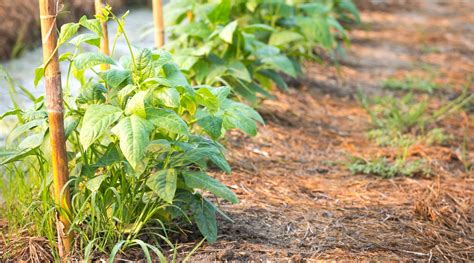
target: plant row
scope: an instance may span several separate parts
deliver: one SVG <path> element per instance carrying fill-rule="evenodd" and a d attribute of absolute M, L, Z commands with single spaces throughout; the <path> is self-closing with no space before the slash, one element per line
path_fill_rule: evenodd
<path fill-rule="evenodd" d="M 98 253 L 108 253 L 110 257 L 133 246 L 140 246 L 149 260 L 152 251 L 165 261 L 160 244 L 173 248 L 169 235 L 179 231 L 186 224 L 193 223 L 209 243 L 217 240 L 216 212 L 227 218 L 214 201 L 222 199 L 232 203 L 238 203 L 236 195 L 226 186 L 207 173 L 217 169 L 230 174 L 231 168 L 225 157 L 225 148 L 219 142 L 230 129 L 238 129 L 249 135 L 257 135 L 257 123 L 263 123 L 261 116 L 244 102 L 256 105 L 260 98 L 270 97 L 273 87 L 287 88 L 285 77 L 296 78 L 302 74 L 302 62 L 308 59 L 318 60 L 313 48 L 318 47 L 331 51 L 338 48 L 348 38 L 343 25 L 359 19 L 356 7 L 348 0 L 296 1 L 259 0 L 249 1 L 234 0 L 206 1 L 174 0 L 165 7 L 168 40 L 164 49 L 134 48 L 124 29 L 126 14 L 117 18 L 107 6 L 95 19 L 82 18 L 78 23 L 63 24 L 59 34 L 58 46 L 69 45 L 75 50 L 60 55 L 60 61 L 69 65 L 65 85 L 65 128 L 70 176 L 71 206 L 69 210 L 59 210 L 61 214 L 69 219 L 78 254 L 86 259 Z M 51 176 L 51 164 L 48 121 L 44 98 L 28 95 L 35 106 L 27 110 L 16 107 L 1 117 L 16 116 L 18 123 L 6 139 L 7 147 L 0 155 L 9 185 L 3 185 L 6 205 L 5 211 L 12 226 L 25 226 L 27 217 L 34 224 L 27 229 L 35 235 L 48 237 L 53 248 L 57 246 L 54 229 L 57 208 L 50 194 Z M 97 52 L 84 52 L 84 46 L 98 46 L 104 35 L 100 23 L 108 20 L 118 24 L 110 56 Z M 125 39 L 130 53 L 120 58 L 114 55 L 115 44 L 119 38 Z M 44 65 L 36 69 L 35 84 L 43 79 Z M 15 198 L 15 192 L 26 193 L 22 198 Z M 70 95 L 70 89 L 80 90 L 77 95 Z"/>

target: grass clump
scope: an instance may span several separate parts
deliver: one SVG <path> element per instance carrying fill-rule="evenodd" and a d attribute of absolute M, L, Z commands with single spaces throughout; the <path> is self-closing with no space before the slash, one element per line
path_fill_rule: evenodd
<path fill-rule="evenodd" d="M 416 91 L 430 93 L 430 94 L 442 87 L 433 81 L 433 77 L 428 78 L 424 78 L 416 76 L 406 76 L 400 79 L 396 78 L 389 78 L 385 80 L 382 84 L 383 88 L 391 90 L 412 91 Z"/>
<path fill-rule="evenodd" d="M 401 159 L 397 159 L 394 161 L 390 161 L 386 158 L 382 157 L 371 160 L 367 160 L 359 158 L 355 158 L 349 163 L 348 168 L 353 174 L 359 174 L 372 175 L 379 176 L 385 178 L 392 178 L 396 176 L 406 176 L 410 177 L 417 176 L 426 176 L 430 174 L 430 171 L 429 167 L 424 160 L 406 161 Z"/>

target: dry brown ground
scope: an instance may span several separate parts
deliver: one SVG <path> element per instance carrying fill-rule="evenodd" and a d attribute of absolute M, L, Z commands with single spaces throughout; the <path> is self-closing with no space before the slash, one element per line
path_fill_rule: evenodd
<path fill-rule="evenodd" d="M 348 156 L 390 156 L 395 154 L 394 149 L 377 146 L 367 139 L 366 133 L 370 127 L 370 118 L 353 97 L 358 87 L 368 94 L 382 95 L 381 82 L 388 77 L 408 74 L 426 74 L 419 66 L 428 65 L 436 68 L 436 82 L 449 87 L 436 92 L 431 98 L 430 107 L 435 108 L 457 94 L 468 84 L 473 92 L 474 87 L 467 77 L 474 72 L 474 3 L 467 1 L 456 3 L 436 3 L 421 0 L 419 8 L 411 9 L 392 8 L 385 12 L 367 10 L 362 13 L 364 24 L 351 32 L 352 45 L 338 67 L 323 65 L 308 65 L 307 78 L 300 88 L 277 94 L 276 100 L 266 101 L 260 110 L 267 122 L 256 138 L 248 138 L 236 133 L 226 142 L 234 172 L 232 176 L 216 175 L 237 193 L 241 201 L 239 205 L 222 204 L 222 208 L 235 222 L 220 220 L 220 238 L 216 244 L 206 245 L 194 255 L 193 261 L 299 261 L 328 260 L 357 261 L 474 261 L 474 174 L 462 168 L 460 149 L 463 138 L 467 138 L 468 153 L 466 162 L 474 163 L 474 125 L 473 112 L 456 113 L 438 124 L 455 137 L 445 146 L 414 145 L 410 150 L 410 156 L 427 159 L 432 169 L 432 176 L 427 178 L 403 178 L 385 179 L 364 175 L 351 175 L 346 166 Z"/>

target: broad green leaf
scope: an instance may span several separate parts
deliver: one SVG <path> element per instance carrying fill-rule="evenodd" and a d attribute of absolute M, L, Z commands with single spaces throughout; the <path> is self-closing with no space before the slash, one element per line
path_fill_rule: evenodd
<path fill-rule="evenodd" d="M 206 107 L 210 110 L 213 111 L 217 111 L 219 108 L 219 101 L 218 97 L 214 94 L 213 94 L 209 88 L 200 88 L 196 93 L 196 99 L 198 103 Z"/>
<path fill-rule="evenodd" d="M 118 90 L 117 97 L 118 101 L 122 106 L 126 100 L 129 96 L 136 88 L 134 85 L 127 85 L 119 91 Z"/>
<path fill-rule="evenodd" d="M 273 56 L 262 59 L 262 63 L 264 63 L 279 71 L 283 72 L 287 74 L 292 77 L 296 77 L 297 73 L 290 59 L 284 55 L 279 55 L 277 56 Z"/>
<path fill-rule="evenodd" d="M 237 21 L 233 21 L 224 27 L 222 31 L 219 33 L 219 37 L 229 44 L 231 44 L 233 43 L 233 39 L 234 33 L 237 27 Z"/>
<path fill-rule="evenodd" d="M 76 34 L 78 30 L 80 25 L 77 23 L 67 23 L 61 26 L 61 28 L 60 33 L 58 37 L 58 45 L 61 45 L 71 38 L 74 34 Z"/>
<path fill-rule="evenodd" d="M 156 128 L 157 128 L 162 132 L 166 134 L 178 135 L 187 137 L 189 134 L 189 129 L 185 121 L 178 115 L 174 111 L 162 109 L 147 109 L 147 119 L 154 124 Z"/>
<path fill-rule="evenodd" d="M 200 119 L 199 118 L 198 123 L 209 136 L 214 139 L 218 139 L 222 134 L 222 126 L 223 120 L 220 118 L 215 116 L 209 115 Z"/>
<path fill-rule="evenodd" d="M 69 43 L 77 47 L 83 43 L 86 43 L 93 46 L 99 47 L 100 45 L 100 36 L 99 38 L 96 34 L 90 33 L 85 33 L 77 36 L 70 40 Z"/>
<path fill-rule="evenodd" d="M 206 190 L 214 194 L 219 197 L 229 201 L 234 204 L 238 203 L 238 199 L 236 195 L 228 188 L 220 182 L 214 178 L 210 176 L 204 172 L 196 171 L 187 171 L 183 173 L 183 177 L 187 186 L 191 188 L 196 188 Z"/>
<path fill-rule="evenodd" d="M 159 140 L 155 140 L 151 141 L 146 149 L 147 152 L 151 152 L 155 153 L 169 150 L 171 149 L 171 145 L 169 141 L 164 139 L 157 139 Z"/>
<path fill-rule="evenodd" d="M 140 91 L 134 95 L 128 102 L 126 106 L 125 112 L 128 116 L 133 114 L 145 119 L 146 119 L 145 100 L 146 97 L 148 93 L 147 91 Z"/>
<path fill-rule="evenodd" d="M 90 105 L 87 109 L 84 117 L 81 131 L 79 140 L 84 149 L 87 149 L 91 145 L 107 131 L 108 131 L 111 125 L 119 119 L 122 115 L 122 110 L 114 106 L 108 105 Z"/>
<path fill-rule="evenodd" d="M 102 64 L 115 64 L 115 63 L 112 58 L 101 53 L 93 52 L 86 52 L 77 56 L 74 60 L 74 65 L 77 69 L 82 70 L 86 69 Z"/>
<path fill-rule="evenodd" d="M 222 170 L 228 174 L 231 174 L 231 168 L 222 152 L 217 152 L 212 154 L 209 157 L 210 160 Z"/>
<path fill-rule="evenodd" d="M 128 70 L 111 69 L 104 72 L 99 72 L 99 75 L 104 81 L 108 86 L 113 88 L 118 87 L 128 79 L 131 77 L 131 72 Z"/>
<path fill-rule="evenodd" d="M 185 87 L 189 86 L 189 84 L 186 78 L 179 69 L 176 64 L 172 63 L 168 63 L 163 66 L 163 69 L 167 79 L 175 86 L 180 86 Z"/>
<path fill-rule="evenodd" d="M 239 129 L 248 134 L 254 137 L 257 133 L 257 127 L 254 120 L 251 119 L 245 116 L 243 116 L 239 113 L 229 111 L 224 114 L 223 124 L 225 128 L 227 130 L 235 128 Z"/>
<path fill-rule="evenodd" d="M 147 181 L 147 186 L 151 189 L 162 199 L 168 203 L 172 203 L 174 198 L 177 186 L 177 173 L 175 169 L 167 169 L 165 170 L 161 170 L 151 175 Z"/>
<path fill-rule="evenodd" d="M 275 32 L 274 32 L 271 36 L 269 40 L 269 45 L 276 46 L 282 46 L 290 43 L 296 41 L 303 40 L 304 38 L 302 35 L 296 32 L 288 30 L 283 31 Z"/>
<path fill-rule="evenodd" d="M 230 13 L 232 5 L 231 0 L 220 0 L 220 4 L 216 5 L 213 9 L 207 16 L 210 21 L 216 24 L 220 23 L 224 23 L 228 21 L 230 16 Z"/>
<path fill-rule="evenodd" d="M 136 172 L 141 173 L 145 170 L 144 161 L 145 150 L 148 145 L 150 133 L 153 129 L 153 125 L 148 121 L 132 114 L 131 116 L 123 118 L 116 126 L 112 128 L 112 132 L 117 135 L 120 141 L 120 147 L 125 157 Z"/>
<path fill-rule="evenodd" d="M 106 179 L 107 175 L 103 174 L 103 175 L 96 176 L 86 182 L 86 187 L 92 192 L 97 192 L 99 189 L 103 181 Z"/>
<path fill-rule="evenodd" d="M 138 51 L 135 55 L 134 79 L 135 78 L 139 77 L 138 78 L 143 81 L 151 76 L 153 71 L 152 62 L 152 53 L 150 49 L 144 48 Z"/>
<path fill-rule="evenodd" d="M 86 28 L 95 33 L 100 37 L 102 36 L 102 29 L 100 23 L 101 22 L 97 19 L 87 19 L 87 17 L 83 15 L 79 21 L 79 24 Z"/>
<path fill-rule="evenodd" d="M 217 224 L 215 212 L 216 212 L 213 206 L 204 199 L 196 197 L 192 199 L 190 206 L 193 216 L 194 220 L 196 223 L 201 234 L 206 238 L 209 243 L 214 243 L 217 239 Z"/>
<path fill-rule="evenodd" d="M 247 82 L 251 82 L 252 80 L 252 78 L 246 66 L 241 62 L 237 60 L 232 60 L 228 65 L 230 72 L 233 76 Z"/>
<path fill-rule="evenodd" d="M 120 154 L 116 144 L 114 143 L 110 143 L 106 151 L 99 159 L 96 164 L 97 166 L 102 167 L 109 166 L 122 160 L 121 154 Z"/>
<path fill-rule="evenodd" d="M 167 107 L 172 108 L 178 108 L 180 105 L 180 93 L 174 88 L 162 88 L 155 90 L 153 93 L 153 98 L 157 100 L 161 104 Z"/>

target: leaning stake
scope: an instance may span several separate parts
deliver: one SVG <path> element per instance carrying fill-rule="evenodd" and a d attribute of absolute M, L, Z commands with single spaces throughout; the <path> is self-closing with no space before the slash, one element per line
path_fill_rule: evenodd
<path fill-rule="evenodd" d="M 108 35 L 107 22 L 100 19 L 101 26 L 103 35 L 101 39 L 100 45 L 100 49 L 102 53 L 108 56 L 110 55 L 109 46 L 109 40 Z M 99 16 L 102 15 L 102 9 L 104 5 L 102 0 L 95 0 L 95 14 Z M 102 71 L 109 69 L 109 65 L 107 64 L 101 64 L 101 66 L 100 67 Z"/>
<path fill-rule="evenodd" d="M 153 11 L 155 30 L 155 44 L 157 48 L 161 48 L 164 44 L 164 25 L 163 18 L 162 1 L 160 0 L 153 0 Z"/>
<path fill-rule="evenodd" d="M 64 127 L 64 111 L 62 94 L 60 70 L 59 65 L 58 56 L 56 48 L 57 44 L 57 32 L 56 17 L 60 5 L 59 0 L 39 0 L 43 51 L 43 62 L 45 73 L 46 98 L 48 113 L 50 139 L 52 151 L 52 165 L 55 202 L 60 209 L 57 223 L 58 239 L 58 245 L 60 257 L 65 260 L 71 250 L 72 244 L 72 236 L 67 234 L 70 227 L 70 222 L 66 215 L 69 211 L 70 205 L 70 193 L 68 188 L 64 188 L 68 180 L 68 167 L 66 151 Z"/>

